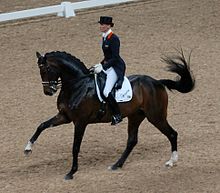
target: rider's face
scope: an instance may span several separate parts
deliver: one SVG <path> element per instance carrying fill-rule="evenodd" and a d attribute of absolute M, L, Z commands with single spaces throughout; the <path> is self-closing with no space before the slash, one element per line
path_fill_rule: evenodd
<path fill-rule="evenodd" d="M 104 33 L 108 31 L 109 30 L 111 26 L 106 24 L 100 24 L 100 31 Z"/>

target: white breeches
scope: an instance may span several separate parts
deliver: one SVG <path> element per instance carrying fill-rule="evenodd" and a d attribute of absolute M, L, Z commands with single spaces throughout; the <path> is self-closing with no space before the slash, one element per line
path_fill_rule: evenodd
<path fill-rule="evenodd" d="M 103 91 L 103 95 L 106 97 L 108 97 L 109 94 L 112 90 L 118 78 L 116 73 L 114 69 L 111 67 L 105 71 L 104 69 L 104 73 L 105 72 L 107 76 L 104 90 Z"/>

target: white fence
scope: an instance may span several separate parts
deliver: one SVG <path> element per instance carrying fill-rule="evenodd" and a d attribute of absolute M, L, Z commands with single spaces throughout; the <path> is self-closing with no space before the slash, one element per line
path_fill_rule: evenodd
<path fill-rule="evenodd" d="M 62 16 L 67 18 L 70 17 L 75 16 L 75 10 L 77 10 L 95 7 L 104 6 L 113 4 L 126 3 L 124 2 L 136 1 L 134 0 L 89 0 L 85 1 L 72 3 L 70 2 L 63 2 L 59 5 L 50 6 L 38 8 L 30 9 L 26 10 L 0 14 L 0 22 L 26 18 L 38 16 L 53 14 L 57 14 L 57 16 Z"/>

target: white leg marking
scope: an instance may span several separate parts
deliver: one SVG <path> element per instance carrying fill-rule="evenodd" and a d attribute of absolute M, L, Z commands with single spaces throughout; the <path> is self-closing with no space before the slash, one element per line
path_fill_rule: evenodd
<path fill-rule="evenodd" d="M 31 151 L 32 150 L 33 142 L 32 144 L 29 140 L 25 148 L 25 151 Z"/>
<path fill-rule="evenodd" d="M 165 166 L 169 167 L 173 167 L 174 163 L 178 161 L 178 152 L 177 151 L 173 151 L 171 155 L 171 156 L 170 160 L 165 163 Z"/>

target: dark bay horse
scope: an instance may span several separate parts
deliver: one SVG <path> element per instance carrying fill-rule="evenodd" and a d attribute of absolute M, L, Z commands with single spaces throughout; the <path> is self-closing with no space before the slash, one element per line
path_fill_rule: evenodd
<path fill-rule="evenodd" d="M 97 118 L 97 113 L 100 108 L 100 103 L 96 93 L 94 81 L 94 76 L 79 59 L 65 52 L 56 51 L 44 54 L 44 56 L 37 52 L 38 64 L 42 80 L 44 93 L 47 95 L 53 95 L 61 84 L 61 89 L 57 101 L 58 114 L 50 119 L 40 124 L 36 131 L 27 144 L 24 151 L 26 155 L 32 152 L 32 146 L 36 141 L 41 133 L 47 128 L 69 123 L 73 121 L 74 127 L 74 138 L 72 150 L 73 159 L 71 171 L 65 177 L 65 179 L 72 179 L 74 174 L 78 169 L 78 156 L 81 144 L 87 124 L 96 123 L 106 123 L 111 121 L 111 113 L 108 106 L 106 112 L 102 118 Z M 179 75 L 176 81 L 165 79 L 157 80 L 145 75 L 133 75 L 128 77 L 133 90 L 133 97 L 131 101 L 119 104 L 122 116 L 128 118 L 128 133 L 127 146 L 119 159 L 112 165 L 110 169 L 115 170 L 122 167 L 127 158 L 138 141 L 138 128 L 142 121 L 146 118 L 168 138 L 171 144 L 171 158 L 165 164 L 172 167 L 178 159 L 177 148 L 177 132 L 171 127 L 167 121 L 167 116 L 168 96 L 165 87 L 170 90 L 174 89 L 182 93 L 187 93 L 193 90 L 195 82 L 189 67 L 189 60 L 186 60 L 182 50 L 179 53 L 171 57 L 163 57 L 162 60 L 168 64 L 168 70 Z"/>

